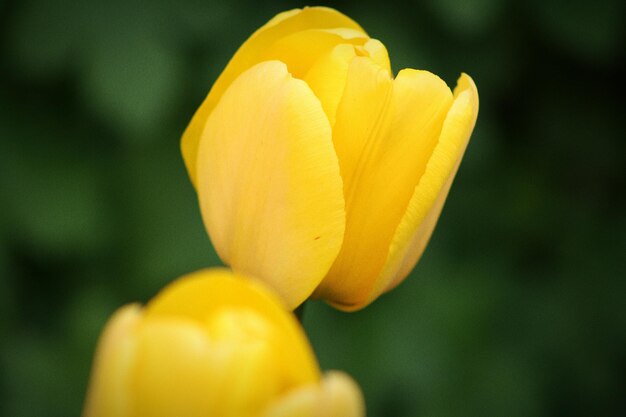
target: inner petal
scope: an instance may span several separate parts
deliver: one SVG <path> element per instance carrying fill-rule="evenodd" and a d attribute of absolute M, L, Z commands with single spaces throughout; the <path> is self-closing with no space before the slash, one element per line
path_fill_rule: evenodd
<path fill-rule="evenodd" d="M 287 64 L 289 71 L 294 77 L 302 79 L 309 70 L 318 59 L 326 54 L 338 44 L 362 45 L 369 39 L 367 35 L 362 32 L 353 29 L 341 28 L 333 29 L 314 29 L 301 31 L 279 39 L 270 47 L 264 55 L 264 60 L 278 60 Z"/>
<path fill-rule="evenodd" d="M 343 244 L 339 255 L 316 294 L 333 300 L 348 307 L 364 300 L 372 289 L 385 261 L 393 234 L 403 215 L 439 136 L 444 119 L 452 102 L 452 93 L 445 83 L 436 76 L 426 71 L 402 70 L 393 81 L 386 69 L 367 57 L 357 57 L 352 60 L 344 93 L 337 111 L 337 117 L 333 132 L 333 140 L 339 160 L 346 202 L 346 228 Z"/>
<path fill-rule="evenodd" d="M 316 60 L 303 78 L 320 100 L 331 125 L 335 125 L 337 107 L 343 95 L 351 61 L 357 56 L 369 57 L 382 68 L 386 69 L 390 76 L 391 72 L 387 51 L 382 43 L 374 39 L 369 39 L 362 45 L 344 43 L 337 45 Z"/>

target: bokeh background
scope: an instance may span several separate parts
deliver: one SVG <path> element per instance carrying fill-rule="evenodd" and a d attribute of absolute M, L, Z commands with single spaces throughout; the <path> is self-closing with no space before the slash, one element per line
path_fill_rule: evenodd
<path fill-rule="evenodd" d="M 619 60 L 625 49 L 625 2 L 620 0 L 582 1 L 429 0 L 401 6 L 379 1 L 357 0 L 332 2 L 387 45 L 395 70 L 410 67 L 432 70 L 453 86 L 460 71 L 471 73 L 479 88 L 482 103 L 476 130 L 434 237 L 419 266 L 402 286 L 359 313 L 342 314 L 317 301 L 308 305 L 304 322 L 323 367 L 347 370 L 364 389 L 370 416 L 510 416 L 626 416 L 626 263 L 624 84 L 624 69 Z M 262 1 L 0 0 L 0 415 L 15 417 L 80 415 L 97 335 L 111 312 L 129 301 L 146 301 L 174 277 L 219 262 L 202 227 L 195 197 L 179 154 L 179 139 L 186 123 L 233 52 L 251 32 L 279 11 L 303 5 L 284 1 Z"/>

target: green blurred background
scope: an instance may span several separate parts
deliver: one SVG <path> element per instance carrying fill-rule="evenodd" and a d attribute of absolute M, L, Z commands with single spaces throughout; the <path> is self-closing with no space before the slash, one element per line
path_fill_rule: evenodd
<path fill-rule="evenodd" d="M 620 0 L 588 1 L 429 0 L 399 7 L 379 1 L 332 2 L 388 46 L 395 71 L 408 66 L 431 70 L 453 85 L 461 70 L 473 75 L 480 91 L 481 107 L 477 127 L 437 230 L 420 264 L 404 284 L 361 312 L 345 315 L 319 302 L 308 305 L 304 322 L 323 367 L 347 370 L 364 389 L 370 416 L 626 416 L 626 248 L 624 128 L 623 68 L 625 2 Z M 196 201 L 179 153 L 179 138 L 186 123 L 233 52 L 250 33 L 279 11 L 303 5 L 282 1 L 144 1 L 0 0 L 0 415 L 20 417 L 80 415 L 96 338 L 109 315 L 120 305 L 135 300 L 146 301 L 171 279 L 204 266 L 219 264 L 203 228 Z"/>

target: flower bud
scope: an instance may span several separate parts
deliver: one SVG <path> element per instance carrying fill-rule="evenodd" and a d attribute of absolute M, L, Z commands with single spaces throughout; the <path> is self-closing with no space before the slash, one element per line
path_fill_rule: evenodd
<path fill-rule="evenodd" d="M 454 92 L 438 77 L 428 71 L 405 69 L 393 77 L 387 52 L 381 41 L 370 38 L 357 23 L 333 9 L 314 7 L 281 13 L 255 32 L 237 51 L 212 88 L 185 131 L 181 144 L 185 164 L 197 191 L 204 224 L 220 258 L 234 269 L 259 278 L 273 286 L 292 309 L 311 296 L 328 300 L 333 305 L 344 310 L 358 310 L 400 283 L 418 262 L 433 231 L 474 126 L 478 111 L 478 93 L 472 78 L 462 73 Z"/>
<path fill-rule="evenodd" d="M 275 296 L 253 281 L 239 277 L 227 270 L 218 269 L 201 271 L 180 279 L 168 286 L 144 308 L 134 304 L 123 307 L 111 318 L 104 331 L 97 350 L 83 417 L 244 417 L 315 416 L 358 417 L 364 415 L 362 396 L 354 381 L 342 373 L 332 372 L 322 376 L 312 350 L 299 324 Z"/>

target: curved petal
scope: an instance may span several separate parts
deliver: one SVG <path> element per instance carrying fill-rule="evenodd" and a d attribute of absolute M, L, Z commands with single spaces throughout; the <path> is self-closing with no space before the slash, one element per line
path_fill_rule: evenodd
<path fill-rule="evenodd" d="M 355 49 L 352 45 L 346 44 L 340 44 L 316 61 L 309 70 L 303 79 L 305 80 L 315 94 L 319 99 L 330 122 L 331 126 L 334 126 L 336 115 L 336 111 L 343 93 L 349 69 L 350 63 L 356 55 Z"/>
<path fill-rule="evenodd" d="M 130 376 L 133 363 L 136 357 L 137 348 L 136 333 L 137 327 L 141 317 L 141 307 L 135 303 L 119 309 L 108 322 L 98 344 L 84 410 L 83 417 L 106 417 L 111 416 L 132 417 Z"/>
<path fill-rule="evenodd" d="M 344 373 L 336 371 L 332 371 L 325 374 L 320 384 L 313 384 L 299 388 L 288 393 L 269 406 L 267 410 L 260 415 L 263 417 L 365 417 L 365 411 L 364 400 L 360 389 L 354 380 Z"/>
<path fill-rule="evenodd" d="M 346 28 L 347 32 L 336 31 L 335 39 L 349 38 L 353 36 L 355 32 L 365 34 L 364 30 L 353 20 L 335 10 L 324 7 L 309 7 L 311 8 L 297 9 L 281 13 L 255 32 L 237 51 L 212 87 L 208 95 L 196 112 L 184 133 L 181 142 L 181 148 L 184 160 L 192 183 L 196 186 L 196 161 L 199 143 L 206 121 L 219 100 L 230 84 L 243 72 L 258 63 L 272 58 L 267 56 L 268 51 L 279 40 L 295 33 L 312 29 L 325 29 Z"/>
<path fill-rule="evenodd" d="M 381 68 L 386 70 L 389 74 L 390 77 L 392 74 L 390 61 L 387 50 L 383 43 L 376 39 L 370 39 L 362 46 L 363 52 L 362 56 L 369 56 L 372 60 L 375 63 Z"/>
<path fill-rule="evenodd" d="M 287 314 L 281 300 L 259 283 L 225 269 L 212 269 L 199 271 L 181 278 L 165 288 L 146 308 L 146 316 L 152 319 L 176 317 L 191 319 L 209 328 L 211 334 L 216 340 L 233 339 L 226 332 L 240 331 L 265 334 L 264 339 L 274 340 L 273 344 L 278 360 L 275 365 L 284 368 L 281 375 L 285 376 L 284 385 L 289 386 L 317 381 L 319 377 L 319 368 L 312 350 L 302 329 L 291 313 Z M 255 320 L 246 312 L 253 313 L 264 321 Z M 223 311 L 234 311 L 239 313 L 226 315 L 219 313 Z M 233 338 L 240 340 L 247 337 L 245 333 Z M 266 328 L 271 323 L 271 329 Z"/>
<path fill-rule="evenodd" d="M 400 222 L 440 134 L 444 119 L 452 102 L 452 93 L 445 83 L 436 76 L 426 71 L 402 70 L 392 82 L 387 71 L 368 58 L 355 58 L 352 62 L 344 94 L 337 112 L 337 120 L 333 130 L 333 137 L 339 160 L 346 201 L 346 228 L 343 245 L 337 259 L 316 293 L 337 307 L 346 310 L 358 309 L 369 297 L 384 266 L 394 232 Z"/>
<path fill-rule="evenodd" d="M 408 207 L 394 235 L 387 258 L 384 270 L 378 280 L 377 286 L 369 300 L 376 298 L 379 294 L 396 286 L 409 274 L 421 256 L 433 231 L 442 209 L 452 182 L 459 166 L 476 122 L 479 106 L 478 91 L 473 81 L 467 74 L 462 74 L 457 83 L 454 94 L 455 100 L 446 117 L 437 145 L 430 158 L 425 171 L 414 192 Z"/>
<path fill-rule="evenodd" d="M 259 283 L 224 269 L 215 269 L 196 272 L 173 282 L 168 286 L 143 309 L 136 305 L 127 306 L 119 310 L 109 322 L 99 343 L 84 413 L 87 417 L 152 417 L 217 415 L 227 417 L 255 417 L 276 398 L 291 390 L 319 383 L 320 373 L 313 352 L 299 323 L 274 294 Z"/>
<path fill-rule="evenodd" d="M 198 417 L 205 415 L 205 410 L 210 409 L 220 402 L 215 398 L 216 382 L 220 380 L 221 375 L 217 375 L 217 366 L 212 349 L 211 341 L 205 331 L 196 323 L 182 319 L 162 318 L 158 320 L 144 320 L 137 332 L 137 350 L 131 380 L 133 395 L 133 416 L 165 417 L 175 415 Z"/>
<path fill-rule="evenodd" d="M 331 371 L 324 374 L 321 384 L 322 391 L 321 396 L 321 403 L 323 406 L 321 411 L 318 415 L 321 417 L 356 417 L 365 416 L 365 405 L 363 396 L 359 387 L 355 381 L 345 373 L 337 371 Z"/>
<path fill-rule="evenodd" d="M 344 202 L 338 161 L 332 143 L 330 126 L 319 101 L 305 82 L 291 77 L 284 63 L 272 61 L 259 64 L 242 74 L 225 93 L 208 120 L 199 148 L 198 193 L 203 219 L 216 250 L 222 259 L 236 270 L 261 279 L 270 284 L 282 297 L 290 308 L 295 308 L 309 296 L 328 271 L 340 248 L 345 224 Z"/>
<path fill-rule="evenodd" d="M 358 45 L 342 43 L 335 46 L 324 55 L 320 55 L 310 67 L 303 78 L 320 100 L 332 126 L 334 126 L 336 118 L 336 112 L 343 95 L 351 62 L 357 56 L 364 56 L 369 58 L 391 77 L 390 61 L 386 49 L 382 43 L 375 39 L 368 39 L 363 45 Z"/>
<path fill-rule="evenodd" d="M 302 79 L 316 61 L 325 55 L 336 46 L 342 44 L 350 46 L 354 45 L 361 46 L 369 39 L 367 35 L 359 31 L 352 29 L 338 28 L 340 29 L 312 29 L 298 32 L 282 38 L 278 40 L 264 52 L 262 60 L 278 60 L 286 64 L 290 72 L 294 77 Z"/>

